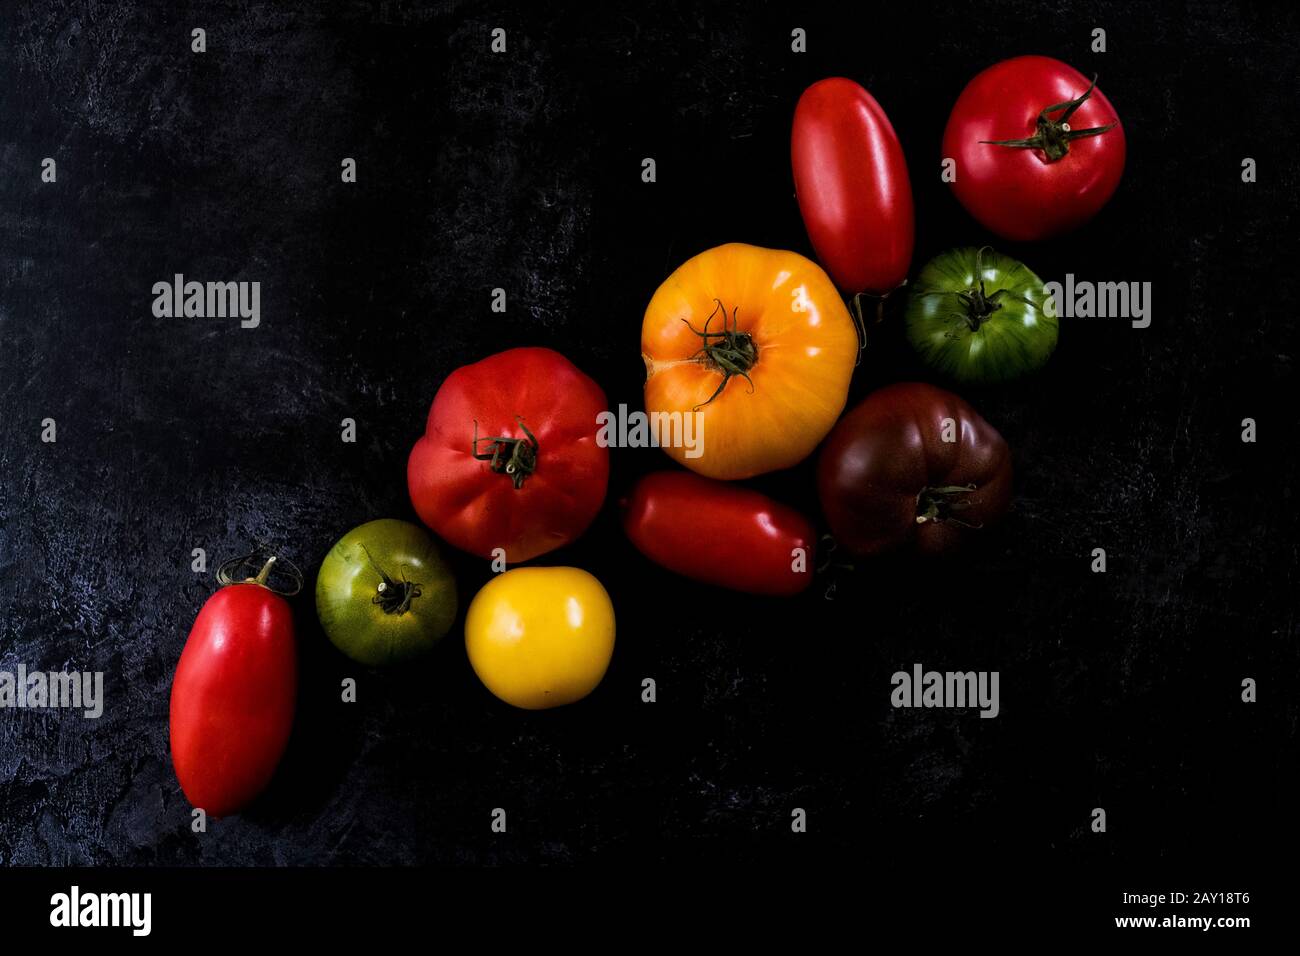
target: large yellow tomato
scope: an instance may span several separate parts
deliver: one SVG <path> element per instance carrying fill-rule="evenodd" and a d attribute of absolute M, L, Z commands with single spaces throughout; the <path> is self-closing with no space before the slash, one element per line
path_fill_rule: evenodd
<path fill-rule="evenodd" d="M 615 634 L 615 617 L 610 597 L 597 579 L 584 570 L 567 567 L 526 567 L 509 570 L 493 578 L 474 598 L 467 613 L 465 628 L 467 653 L 475 673 L 491 692 L 511 705 L 526 709 L 545 709 L 574 702 L 588 695 L 602 680 L 612 656 Z"/>
<path fill-rule="evenodd" d="M 818 265 L 795 253 L 735 243 L 710 249 L 686 261 L 658 288 L 645 313 L 641 347 L 646 367 L 646 412 L 687 415 L 699 411 L 697 432 L 698 448 L 683 440 L 664 440 L 662 424 L 658 437 L 668 454 L 687 467 L 712 478 L 740 479 L 791 466 L 806 458 L 831 429 L 844 407 L 858 349 L 858 332 L 834 284 Z"/>

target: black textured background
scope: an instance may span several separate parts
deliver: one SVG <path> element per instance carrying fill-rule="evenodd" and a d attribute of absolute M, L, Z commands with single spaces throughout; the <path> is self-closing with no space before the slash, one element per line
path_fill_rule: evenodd
<path fill-rule="evenodd" d="M 105 670 L 107 710 L 98 722 L 55 712 L 0 712 L 0 864 L 378 864 L 681 860 L 820 862 L 945 853 L 955 871 L 1041 856 L 1062 866 L 1214 864 L 1246 873 L 1293 838 L 1296 708 L 1295 375 L 1296 134 L 1292 119 L 1300 50 L 1296 7 L 1105 3 L 856 4 L 815 16 L 802 4 L 602 4 L 603 12 L 546 4 L 47 2 L 3 6 L 0 33 L 0 668 Z M 474 679 L 456 630 L 427 664 L 389 675 L 361 673 L 323 639 L 309 600 L 297 600 L 303 684 L 294 738 L 274 784 L 254 809 L 195 836 L 167 754 L 169 683 L 191 623 L 215 583 L 189 569 L 195 546 L 217 561 L 269 541 L 313 574 L 332 541 L 375 516 L 410 517 L 404 465 L 438 384 L 455 367 L 516 344 L 559 348 L 621 402 L 640 407 L 640 315 L 657 284 L 687 256 L 732 239 L 811 253 L 792 194 L 787 141 L 795 99 L 810 81 L 840 73 L 864 83 L 887 109 L 909 156 L 919 219 L 915 269 L 944 247 L 990 241 L 939 182 L 940 132 L 962 84 L 992 61 L 1031 51 L 1060 57 L 1100 81 L 1125 123 L 1130 155 L 1121 189 L 1099 218 L 1077 235 L 1029 247 L 998 243 L 1046 277 L 1153 282 L 1153 325 L 1067 319 L 1048 373 L 1015 386 L 965 393 L 1012 444 L 1018 476 L 1014 514 L 980 549 L 945 563 L 881 560 L 839 580 L 836 601 L 735 599 L 651 567 L 620 536 L 613 501 L 636 475 L 670 463 L 656 449 L 616 451 L 609 505 L 581 542 L 544 560 L 594 569 L 620 614 L 615 662 L 601 687 L 581 705 L 534 715 L 501 705 Z M 888 676 L 912 665 L 1001 671 L 1002 715 L 890 709 Z M 153 318 L 151 285 L 173 276 L 262 282 L 262 322 Z M 858 370 L 853 393 L 924 374 L 887 338 Z M 808 467 L 757 484 L 815 515 Z M 457 557 L 464 604 L 487 578 L 486 566 Z M 342 677 L 360 678 L 360 703 L 339 703 Z M 487 52 L 492 27 L 508 29 L 508 53 Z M 1110 573 L 1089 573 L 1091 548 L 1107 549 Z M 341 157 L 358 159 L 359 182 L 339 182 Z M 492 835 L 489 812 L 507 807 L 510 832 Z M 809 833 L 790 833 L 791 808 L 808 809 Z M 1109 833 L 1088 831 L 1094 806 L 1108 809 Z M 809 53 L 790 52 L 792 27 L 808 29 Z M 189 52 L 193 26 L 208 30 L 208 53 Z M 58 184 L 39 182 L 43 157 L 58 160 Z M 359 422 L 355 446 L 338 440 L 342 417 Z M 1245 416 L 1259 421 L 1258 444 L 1238 440 Z M 1259 680 L 1259 703 L 1239 702 L 1246 676 Z M 58 420 L 57 445 L 38 440 L 45 416 Z M 1258 160 L 1259 182 L 1241 183 L 1242 157 Z M 645 676 L 658 680 L 659 703 L 640 703 Z M 495 286 L 509 291 L 504 316 L 488 309 Z M 658 183 L 640 181 L 644 156 L 658 160 Z M 1088 49 L 1096 26 L 1107 29 L 1109 53 Z"/>

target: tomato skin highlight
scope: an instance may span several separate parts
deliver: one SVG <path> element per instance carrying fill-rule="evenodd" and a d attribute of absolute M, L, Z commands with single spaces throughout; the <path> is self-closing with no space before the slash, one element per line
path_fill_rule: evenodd
<path fill-rule="evenodd" d="M 755 491 L 680 471 L 663 471 L 646 476 L 636 483 L 626 500 L 623 524 L 630 541 L 649 559 L 674 572 L 697 581 L 747 593 L 771 595 L 792 595 L 804 591 L 813 580 L 815 533 L 809 521 L 797 511 Z M 803 549 L 803 571 L 795 571 L 796 549 Z"/>
<path fill-rule="evenodd" d="M 268 784 L 286 748 L 293 723 L 297 685 L 296 647 L 291 609 L 284 597 L 256 583 L 237 583 L 220 588 L 203 606 L 192 628 L 173 678 L 170 703 L 170 744 L 174 768 L 184 794 L 194 807 L 203 809 L 209 817 L 220 818 L 243 810 Z"/>
<path fill-rule="evenodd" d="M 1050 161 L 1042 149 L 995 145 L 991 142 L 1033 137 L 1039 113 L 1047 107 L 1075 99 L 1088 90 L 1090 79 L 1061 61 L 1041 56 L 1023 56 L 999 62 L 975 76 L 958 97 L 944 131 L 942 156 L 956 160 L 956 179 L 951 184 L 955 196 L 973 217 L 992 232 L 1012 241 L 1038 241 L 1071 231 L 1093 218 L 1110 199 L 1120 183 L 1126 157 L 1126 139 L 1115 108 L 1097 87 L 1067 120 L 1074 132 L 1117 124 L 1105 132 L 1070 141 L 1066 155 Z"/>
<path fill-rule="evenodd" d="M 873 96 L 853 80 L 835 76 L 812 84 L 801 96 L 795 111 L 791 141 L 792 168 L 798 204 L 810 239 L 819 260 L 841 290 L 849 294 L 866 292 L 881 296 L 898 287 L 907 277 L 914 245 L 914 207 L 905 155 L 888 117 Z"/>
<path fill-rule="evenodd" d="M 926 383 L 899 383 L 871 393 L 842 419 L 825 442 L 818 464 L 818 490 L 822 508 L 838 546 L 851 554 L 869 556 L 896 550 L 909 550 L 924 554 L 940 554 L 956 550 L 974 533 L 997 522 L 1010 506 L 1012 470 L 1010 451 L 1002 436 L 961 397 Z M 952 419 L 954 442 L 944 442 L 944 419 Z"/>
<path fill-rule="evenodd" d="M 459 368 L 442 383 L 430 407 L 425 434 L 415 443 L 408 460 L 408 488 L 413 506 L 422 521 L 442 539 L 467 552 L 491 560 L 494 549 L 502 548 L 509 563 L 523 562 L 575 540 L 590 525 L 604 501 L 609 473 L 609 451 L 597 443 L 598 415 L 608 408 L 603 390 L 564 356 L 547 348 L 515 348 Z M 535 467 L 517 484 L 503 469 L 510 454 L 503 448 L 498 471 L 492 470 L 490 437 L 528 443 L 530 431 L 536 441 Z"/>

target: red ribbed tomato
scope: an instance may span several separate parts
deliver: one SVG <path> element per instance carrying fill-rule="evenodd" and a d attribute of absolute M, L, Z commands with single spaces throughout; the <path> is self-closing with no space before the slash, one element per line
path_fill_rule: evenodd
<path fill-rule="evenodd" d="M 458 369 L 444 381 L 429 410 L 426 432 L 414 445 L 407 464 L 410 498 L 421 520 L 454 547 L 491 559 L 494 549 L 502 548 L 509 564 L 525 561 L 573 541 L 588 527 L 604 502 L 609 470 L 608 449 L 597 443 L 598 415 L 608 409 L 602 389 L 561 354 L 546 348 L 515 348 Z"/>

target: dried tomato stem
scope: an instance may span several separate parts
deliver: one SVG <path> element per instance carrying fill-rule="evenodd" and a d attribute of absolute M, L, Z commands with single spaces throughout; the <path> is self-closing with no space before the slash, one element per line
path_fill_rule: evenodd
<path fill-rule="evenodd" d="M 954 513 L 969 508 L 969 503 L 964 496 L 977 489 L 975 483 L 959 486 L 927 486 L 918 494 L 917 499 L 915 520 L 918 525 L 930 522 L 948 521 L 968 528 L 977 529 L 983 526 L 963 521 Z"/>
<path fill-rule="evenodd" d="M 413 599 L 422 596 L 421 583 L 407 581 L 404 575 L 400 581 L 394 579 L 376 563 L 366 547 L 361 544 L 361 548 L 375 572 L 380 576 L 381 580 L 376 587 L 376 593 L 371 602 L 379 606 L 387 614 L 402 614 L 410 609 Z"/>
<path fill-rule="evenodd" d="M 261 569 L 253 580 L 254 583 L 265 586 L 271 570 L 278 558 L 274 555 L 269 557 Z"/>
<path fill-rule="evenodd" d="M 514 438 L 502 436 L 482 438 L 478 436 L 477 420 L 474 421 L 474 436 L 471 454 L 475 459 L 488 461 L 490 470 L 510 477 L 515 489 L 521 488 L 527 477 L 535 472 L 538 462 L 539 444 L 536 438 L 523 422 L 522 416 L 516 416 L 516 422 L 525 434 L 526 438 Z M 487 443 L 487 451 L 479 452 L 479 442 Z"/>

